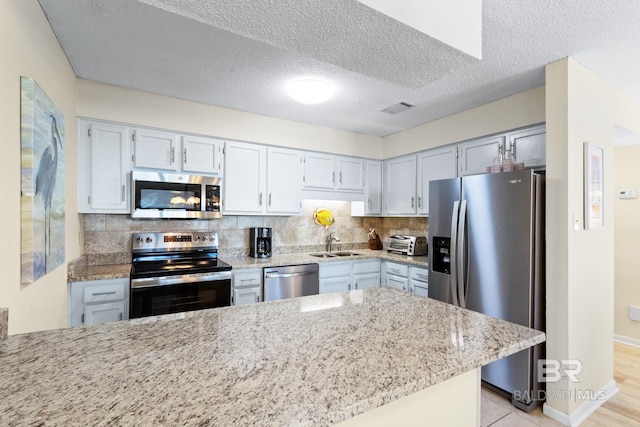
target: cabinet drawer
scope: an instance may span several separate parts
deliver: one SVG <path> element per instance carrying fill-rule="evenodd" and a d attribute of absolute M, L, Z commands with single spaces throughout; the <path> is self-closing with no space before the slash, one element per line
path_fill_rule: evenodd
<path fill-rule="evenodd" d="M 252 286 L 260 286 L 262 283 L 262 269 L 250 269 L 246 270 L 232 271 L 233 279 L 233 287 Z"/>
<path fill-rule="evenodd" d="M 415 267 L 411 267 L 410 270 L 410 279 L 424 282 L 428 282 L 428 269 L 424 268 Z"/>
<path fill-rule="evenodd" d="M 84 307 L 84 312 L 82 318 L 84 325 L 92 325 L 100 323 L 120 321 L 129 318 L 125 313 L 125 302 L 115 302 L 117 303 L 112 303 L 89 305 Z"/>
<path fill-rule="evenodd" d="M 409 277 L 409 266 L 404 264 L 397 263 L 391 262 L 386 262 L 386 270 L 387 274 L 391 274 L 405 277 Z"/>
<path fill-rule="evenodd" d="M 126 291 L 125 287 L 128 286 L 128 282 L 124 281 L 119 281 L 111 283 L 103 283 L 87 284 L 83 286 L 83 304 L 99 303 L 123 300 L 125 299 Z"/>
<path fill-rule="evenodd" d="M 330 262 L 328 263 L 321 263 L 319 267 L 319 277 L 322 278 L 336 277 L 347 276 L 351 277 L 351 262 L 343 263 L 338 263 Z"/>
<path fill-rule="evenodd" d="M 380 262 L 379 258 L 374 260 L 354 261 L 353 266 L 353 275 L 359 274 L 376 273 L 380 273 Z"/>

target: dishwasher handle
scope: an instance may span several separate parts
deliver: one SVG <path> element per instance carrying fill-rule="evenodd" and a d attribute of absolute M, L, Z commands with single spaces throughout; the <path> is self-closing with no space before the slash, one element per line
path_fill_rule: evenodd
<path fill-rule="evenodd" d="M 291 273 L 279 273 L 275 271 L 267 271 L 269 272 L 265 272 L 265 278 L 269 279 L 274 278 L 282 278 L 295 277 L 312 275 L 317 273 L 312 271 L 308 271 Z"/>

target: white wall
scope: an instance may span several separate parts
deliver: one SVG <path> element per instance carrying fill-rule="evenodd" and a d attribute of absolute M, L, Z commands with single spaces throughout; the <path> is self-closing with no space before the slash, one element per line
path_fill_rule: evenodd
<path fill-rule="evenodd" d="M 547 255 L 547 359 L 580 359 L 584 365 L 579 384 L 564 379 L 557 383 L 547 383 L 547 406 L 566 414 L 576 414 L 583 410 L 585 402 L 578 392 L 591 390 L 597 392 L 613 382 L 614 209 L 613 186 L 613 135 L 616 124 L 636 132 L 640 131 L 640 105 L 572 59 L 565 59 L 548 65 L 546 71 L 547 185 L 547 248 L 552 248 Z M 604 173 L 605 191 L 604 205 L 605 230 L 587 231 L 583 229 L 583 144 L 586 140 L 604 149 L 605 169 Z M 574 215 L 578 216 L 580 223 L 579 231 L 572 228 Z"/>
<path fill-rule="evenodd" d="M 66 261 L 72 260 L 80 255 L 79 235 L 80 229 L 76 201 L 76 129 L 75 90 L 76 78 L 41 9 L 36 0 L 12 0 L 3 2 L 0 11 L 0 39 L 2 43 L 2 65 L 0 69 L 0 116 L 3 124 L 2 131 L 3 167 L 0 171 L 0 178 L 7 192 L 4 196 L 0 219 L 3 251 L 0 260 L 0 269 L 2 276 L 0 283 L 0 307 L 9 307 L 9 334 L 64 327 L 67 323 L 66 263 L 30 285 L 21 285 L 20 276 L 20 76 L 27 76 L 35 79 L 41 87 L 64 114 L 66 135 L 64 143 L 64 154 L 66 158 Z"/>
<path fill-rule="evenodd" d="M 640 198 L 623 200 L 614 197 L 615 231 L 615 277 L 614 308 L 614 331 L 618 338 L 635 340 L 636 343 L 640 343 L 640 321 L 632 321 L 629 317 L 629 306 L 640 307 L 640 272 L 638 268 L 638 259 L 640 239 Z M 614 149 L 614 190 L 632 188 L 640 191 L 640 145 L 635 145 L 618 147 Z"/>
<path fill-rule="evenodd" d="M 264 116 L 196 103 L 179 99 L 82 80 L 78 80 L 77 89 L 77 106 L 78 116 L 147 126 L 231 139 L 348 155 L 367 157 L 377 159 L 381 158 L 381 138 Z"/>
<path fill-rule="evenodd" d="M 382 154 L 384 159 L 448 144 L 455 143 L 474 138 L 488 135 L 543 122 L 545 121 L 545 91 L 544 86 L 498 100 L 472 109 L 436 120 L 383 138 Z"/>

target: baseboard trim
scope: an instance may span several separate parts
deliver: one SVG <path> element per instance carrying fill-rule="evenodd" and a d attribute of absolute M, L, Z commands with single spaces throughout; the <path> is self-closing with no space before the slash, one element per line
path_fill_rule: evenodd
<path fill-rule="evenodd" d="M 636 347 L 640 348 L 640 339 L 637 339 L 625 336 L 624 335 L 614 334 L 614 341 Z"/>
<path fill-rule="evenodd" d="M 570 414 L 567 414 L 550 406 L 546 402 L 543 406 L 543 412 L 544 414 L 566 426 L 574 427 L 578 426 L 584 421 L 603 404 L 619 391 L 616 384 L 615 380 L 612 380 L 602 388 L 597 394 L 603 398 L 584 401 L 584 403 L 576 410 Z"/>

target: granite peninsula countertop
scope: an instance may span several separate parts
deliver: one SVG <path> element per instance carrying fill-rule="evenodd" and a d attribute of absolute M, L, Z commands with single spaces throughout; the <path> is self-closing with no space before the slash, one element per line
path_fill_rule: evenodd
<path fill-rule="evenodd" d="M 340 422 L 488 363 L 544 341 L 544 333 L 440 302 L 387 288 L 376 288 L 139 319 L 90 326 L 10 336 L 0 344 L 0 411 L 3 425 L 94 426 L 164 425 L 199 426 L 322 426 Z"/>
<path fill-rule="evenodd" d="M 323 258 L 313 257 L 310 253 L 276 254 L 269 258 L 255 258 L 246 256 L 238 257 L 226 257 L 220 256 L 220 259 L 231 265 L 235 269 L 240 269 L 272 267 L 313 263 L 336 262 L 354 260 L 372 259 L 376 258 L 406 263 L 424 267 L 428 267 L 428 256 L 406 256 L 389 253 L 385 250 L 356 249 L 346 251 L 359 254 L 355 256 Z M 68 268 L 68 282 L 122 278 L 128 278 L 131 270 L 131 264 L 121 264 L 87 265 L 84 256 L 69 263 Z"/>

